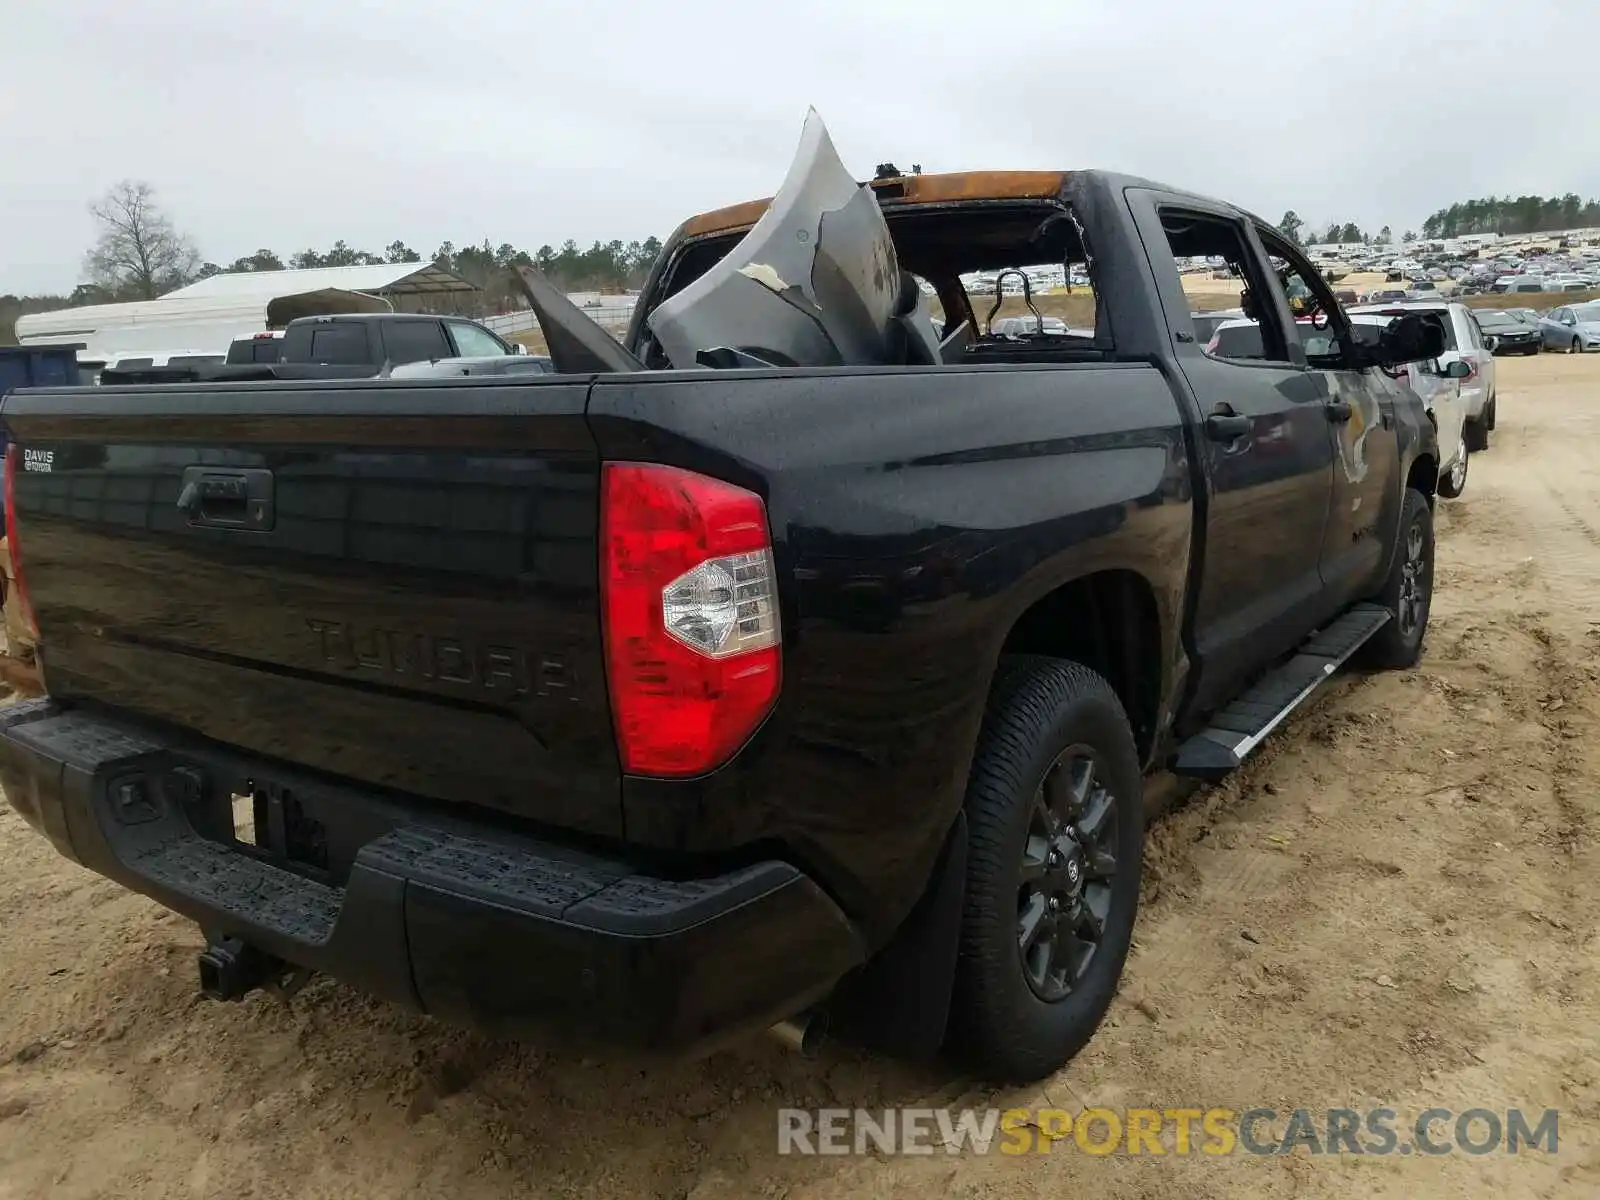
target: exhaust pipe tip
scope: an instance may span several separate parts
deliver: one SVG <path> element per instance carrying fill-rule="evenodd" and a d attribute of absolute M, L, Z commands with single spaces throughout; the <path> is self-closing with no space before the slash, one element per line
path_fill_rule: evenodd
<path fill-rule="evenodd" d="M 781 1043 L 805 1059 L 813 1059 L 818 1056 L 828 1031 L 828 1018 L 824 1012 L 813 1011 L 777 1023 L 770 1027 L 769 1033 Z"/>

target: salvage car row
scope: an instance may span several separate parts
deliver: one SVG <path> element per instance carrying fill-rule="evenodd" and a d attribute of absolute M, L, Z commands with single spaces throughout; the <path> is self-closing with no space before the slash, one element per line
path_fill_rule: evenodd
<path fill-rule="evenodd" d="M 1483 309 L 1441 299 L 1418 299 L 1413 292 L 1397 302 L 1347 306 L 1357 337 L 1401 314 L 1413 313 L 1439 325 L 1445 337 L 1445 352 L 1433 361 L 1407 364 L 1395 372 L 1422 398 L 1439 431 L 1441 454 L 1440 494 L 1454 499 L 1464 490 L 1471 453 L 1487 450 L 1497 417 L 1496 356 L 1537 354 L 1544 350 L 1577 354 L 1600 349 L 1600 301 L 1564 306 L 1542 313 L 1530 308 Z M 1254 323 L 1235 309 L 1220 313 L 1194 314 L 1198 328 L 1204 322 L 1211 352 L 1227 357 L 1260 344 Z"/>
<path fill-rule="evenodd" d="M 1352 338 L 1365 342 L 1377 339 L 1396 317 L 1411 315 L 1438 329 L 1443 349 L 1435 358 L 1390 367 L 1389 374 L 1419 395 L 1438 433 L 1440 470 L 1439 495 L 1458 498 L 1465 489 L 1472 453 L 1486 450 L 1497 419 L 1497 385 L 1494 355 L 1511 351 L 1482 321 L 1485 314 L 1458 303 L 1409 301 L 1397 304 L 1353 306 L 1345 310 Z M 1251 358 L 1260 353 L 1261 333 L 1255 320 L 1234 316 L 1215 323 L 1207 351 L 1227 359 Z M 1339 353 L 1331 319 L 1321 311 L 1297 318 L 1297 329 L 1309 352 L 1322 355 Z M 1513 321 L 1509 338 L 1534 337 Z"/>

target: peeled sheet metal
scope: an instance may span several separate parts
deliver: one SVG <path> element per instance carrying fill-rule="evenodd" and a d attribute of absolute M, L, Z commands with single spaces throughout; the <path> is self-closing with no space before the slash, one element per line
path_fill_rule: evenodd
<path fill-rule="evenodd" d="M 818 113 L 809 110 L 797 153 L 781 188 L 755 226 L 718 264 L 656 308 L 649 318 L 650 330 L 674 367 L 691 368 L 702 362 L 701 353 L 730 347 L 778 365 L 874 365 L 900 361 L 907 337 L 896 319 L 913 306 L 902 304 L 902 278 L 890 233 L 871 189 L 856 182 L 842 163 Z"/>
<path fill-rule="evenodd" d="M 564 374 L 583 373 L 618 373 L 645 370 L 644 365 L 627 349 L 578 307 L 538 269 L 528 264 L 516 268 L 517 278 L 544 335 L 555 372 Z"/>
<path fill-rule="evenodd" d="M 924 365 L 942 364 L 947 361 L 942 344 L 925 301 L 919 295 L 911 312 L 896 319 L 904 345 L 904 359 L 907 364 Z"/>

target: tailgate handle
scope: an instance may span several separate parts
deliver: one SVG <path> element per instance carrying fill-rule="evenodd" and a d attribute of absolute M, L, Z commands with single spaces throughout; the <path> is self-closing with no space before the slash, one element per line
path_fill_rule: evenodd
<path fill-rule="evenodd" d="M 263 469 L 221 470 L 200 467 L 188 467 L 183 472 L 177 504 L 191 526 L 260 531 L 272 529 L 274 518 L 272 471 Z"/>

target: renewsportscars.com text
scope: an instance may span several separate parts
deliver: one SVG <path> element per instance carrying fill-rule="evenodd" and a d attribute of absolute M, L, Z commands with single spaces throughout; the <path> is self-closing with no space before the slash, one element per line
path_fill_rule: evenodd
<path fill-rule="evenodd" d="M 1409 1115 L 1387 1107 L 1274 1110 L 1270 1108 L 1088 1108 L 1076 1112 L 1058 1108 L 958 1109 L 937 1108 L 777 1110 L 778 1153 L 783 1154 L 1031 1154 L 1060 1153 L 1199 1156 L 1255 1155 L 1412 1155 L 1558 1153 L 1559 1111 L 1428 1108 Z"/>

